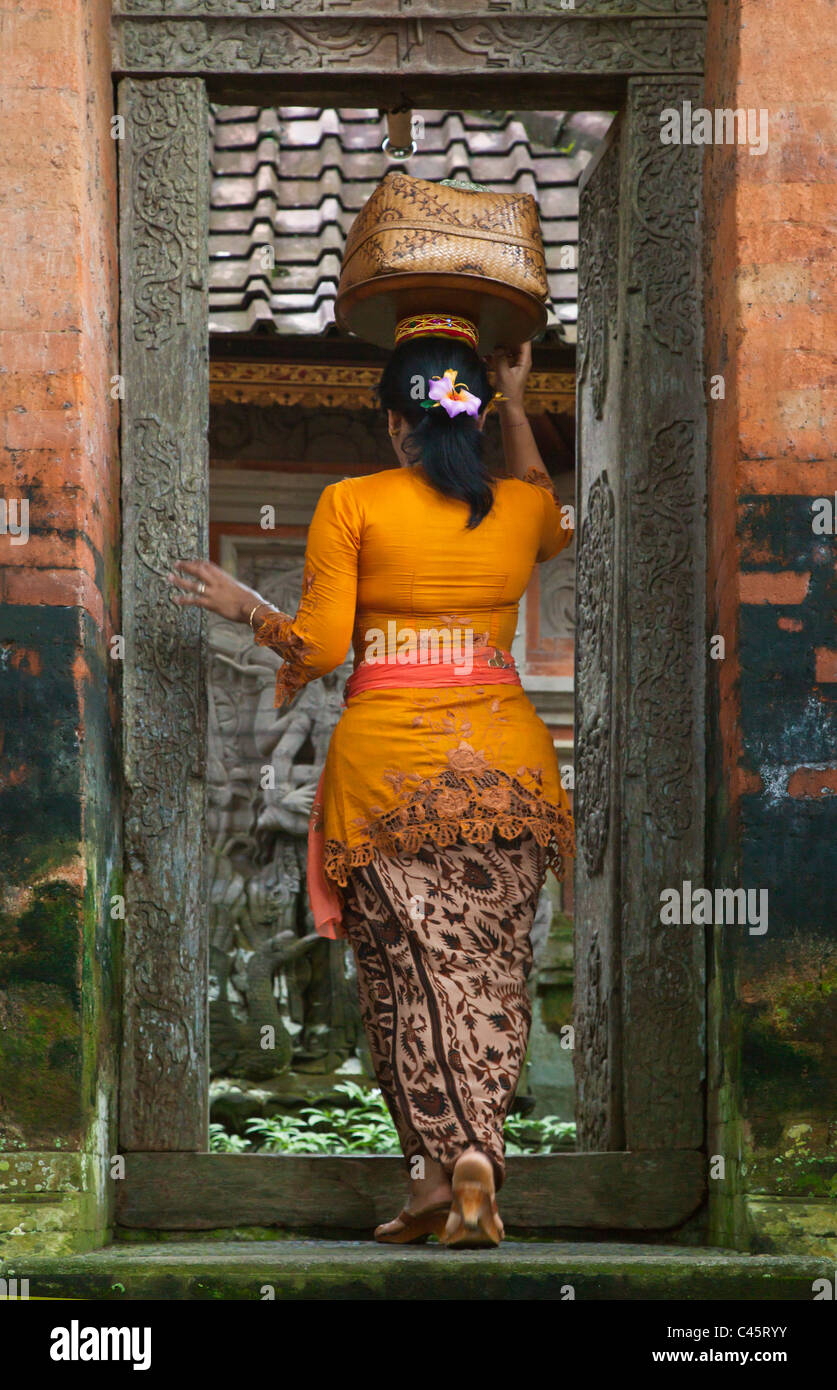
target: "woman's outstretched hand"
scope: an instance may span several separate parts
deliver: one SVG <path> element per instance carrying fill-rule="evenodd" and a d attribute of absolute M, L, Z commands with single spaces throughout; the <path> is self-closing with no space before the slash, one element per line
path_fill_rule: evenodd
<path fill-rule="evenodd" d="M 511 348 L 498 347 L 486 360 L 495 373 L 495 386 L 507 399 L 498 403 L 500 408 L 523 408 L 527 380 L 531 367 L 532 360 L 531 343 L 525 342 L 517 347 Z"/>
<path fill-rule="evenodd" d="M 175 563 L 174 572 L 168 573 L 167 580 L 181 592 L 173 594 L 173 601 L 180 606 L 196 606 L 206 609 L 234 622 L 247 622 L 250 613 L 255 605 L 262 604 L 264 613 L 272 608 L 257 592 L 234 579 L 219 566 L 209 561 L 194 561 L 180 560 Z"/>

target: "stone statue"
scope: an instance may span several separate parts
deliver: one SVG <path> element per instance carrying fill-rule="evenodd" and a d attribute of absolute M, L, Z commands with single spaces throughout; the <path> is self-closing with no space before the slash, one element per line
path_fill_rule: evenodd
<path fill-rule="evenodd" d="M 333 1072 L 354 1052 L 359 1023 L 342 942 L 328 942 L 314 933 L 305 887 L 308 818 L 333 728 L 339 716 L 349 664 L 302 689 L 286 709 L 274 709 L 275 674 L 281 660 L 267 648 L 257 647 L 246 628 L 212 617 L 209 624 L 210 668 L 209 695 L 208 820 L 214 862 L 210 889 L 212 990 L 210 1009 L 211 1073 L 263 1080 L 287 1071 Z"/>

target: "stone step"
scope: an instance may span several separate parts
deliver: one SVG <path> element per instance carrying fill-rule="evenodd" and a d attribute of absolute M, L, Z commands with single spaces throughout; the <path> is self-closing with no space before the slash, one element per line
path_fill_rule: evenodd
<path fill-rule="evenodd" d="M 650 1300 L 813 1301 L 815 1279 L 834 1280 L 833 1262 L 811 1256 L 751 1255 L 716 1249 L 654 1245 L 506 1240 L 498 1250 L 450 1251 L 434 1242 L 414 1247 L 384 1247 L 369 1241 L 273 1238 L 264 1240 L 166 1241 L 133 1245 L 117 1244 L 85 1254 L 7 1257 L 0 1265 L 0 1276 L 29 1280 L 29 1297 L 89 1300 L 257 1300 L 272 1296 L 279 1300 L 565 1300 Z"/>

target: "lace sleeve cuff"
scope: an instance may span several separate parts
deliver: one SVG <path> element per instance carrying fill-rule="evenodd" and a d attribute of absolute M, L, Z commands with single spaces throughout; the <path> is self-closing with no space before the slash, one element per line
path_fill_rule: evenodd
<path fill-rule="evenodd" d="M 274 707 L 280 707 L 292 698 L 308 681 L 310 677 L 304 666 L 305 643 L 293 629 L 294 620 L 288 615 L 278 611 L 269 613 L 254 625 L 254 640 L 257 645 L 266 646 L 277 652 L 283 659 L 283 664 L 277 673 Z"/>
<path fill-rule="evenodd" d="M 263 618 L 257 620 L 253 628 L 255 644 L 263 646 L 267 646 L 275 650 L 284 657 L 286 654 L 284 649 L 293 641 L 291 630 L 293 619 L 288 615 L 279 611 L 268 612 Z"/>

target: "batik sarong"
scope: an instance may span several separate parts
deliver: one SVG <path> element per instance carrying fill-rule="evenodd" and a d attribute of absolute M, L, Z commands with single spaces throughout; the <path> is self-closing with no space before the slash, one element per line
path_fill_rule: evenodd
<path fill-rule="evenodd" d="M 512 843 L 496 837 L 483 847 L 460 843 L 443 849 L 429 844 L 416 855 L 375 855 L 369 864 L 351 872 L 342 918 L 356 958 L 361 1012 L 377 1079 L 395 1123 L 407 1162 L 419 1155 L 431 1156 L 451 1172 L 461 1152 L 475 1146 L 492 1158 L 498 1188 L 504 1177 L 503 1124 L 516 1091 L 526 1053 L 531 1017 L 527 980 L 532 962 L 530 931 L 545 873 L 546 850 L 528 833 Z"/>

